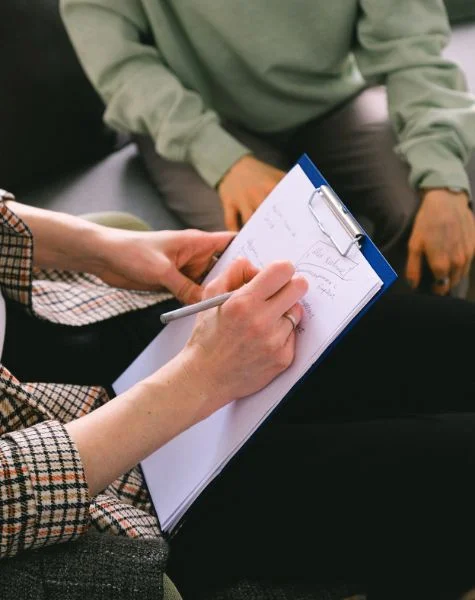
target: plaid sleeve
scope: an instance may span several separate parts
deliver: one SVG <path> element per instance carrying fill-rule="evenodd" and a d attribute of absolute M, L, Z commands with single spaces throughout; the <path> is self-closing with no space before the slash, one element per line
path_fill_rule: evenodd
<path fill-rule="evenodd" d="M 27 226 L 9 207 L 5 200 L 14 199 L 13 195 L 0 189 L 0 263 L 2 267 L 0 271 L 0 287 L 5 295 L 11 299 L 24 305 L 31 309 L 32 303 L 32 287 L 33 245 L 32 234 Z"/>
<path fill-rule="evenodd" d="M 89 525 L 89 493 L 78 450 L 63 425 L 55 421 L 48 421 L 26 429 L 6 434 L 0 438 L 0 558 L 14 555 L 23 550 L 36 548 L 73 539 L 85 532 Z"/>

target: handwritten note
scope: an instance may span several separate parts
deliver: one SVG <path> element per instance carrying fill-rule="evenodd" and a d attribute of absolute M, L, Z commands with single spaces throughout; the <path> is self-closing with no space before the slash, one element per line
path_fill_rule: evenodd
<path fill-rule="evenodd" d="M 318 358 L 383 284 L 356 245 L 346 256 L 342 256 L 318 225 L 307 205 L 315 188 L 297 164 L 266 199 L 220 259 L 207 278 L 212 278 L 224 271 L 237 256 L 244 256 L 260 268 L 274 260 L 283 259 L 292 261 L 297 269 L 309 281 L 309 290 L 303 300 L 304 316 L 298 329 L 296 357 L 292 365 L 264 389 L 248 398 L 232 403 L 185 432 L 143 461 L 142 468 L 163 529 L 172 529 L 193 501 Z M 190 335 L 196 317 L 191 316 L 169 324 L 113 385 L 116 393 L 120 393 L 159 368 L 179 352 Z M 318 217 L 349 245 L 349 235 L 323 201 L 319 199 Z"/>

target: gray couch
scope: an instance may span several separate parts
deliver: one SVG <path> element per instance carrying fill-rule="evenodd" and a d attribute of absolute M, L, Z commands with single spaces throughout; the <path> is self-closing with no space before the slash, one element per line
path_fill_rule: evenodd
<path fill-rule="evenodd" d="M 0 4 L 0 38 L 2 45 L 0 56 L 0 72 L 2 76 L 0 100 L 0 127 L 1 137 L 0 186 L 14 191 L 22 202 L 37 206 L 79 214 L 96 211 L 129 211 L 143 218 L 156 228 L 178 229 L 183 225 L 163 206 L 147 177 L 134 145 L 105 128 L 102 123 L 103 106 L 82 73 L 59 19 L 58 0 L 3 0 Z M 259 598 L 286 600 L 336 600 L 355 591 L 345 586 L 337 589 L 297 584 L 285 587 L 266 582 L 256 583 L 242 581 L 232 588 L 219 591 L 212 600 L 250 600 Z M 471 90 L 475 91 L 475 2 L 471 0 L 447 0 L 453 27 L 453 38 L 445 54 L 463 66 Z"/>

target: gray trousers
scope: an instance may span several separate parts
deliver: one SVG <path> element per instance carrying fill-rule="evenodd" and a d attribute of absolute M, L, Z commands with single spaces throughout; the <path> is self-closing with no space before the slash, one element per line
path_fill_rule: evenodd
<path fill-rule="evenodd" d="M 393 151 L 396 141 L 388 119 L 386 92 L 384 87 L 374 87 L 366 90 L 331 113 L 294 131 L 271 135 L 254 134 L 231 124 L 223 124 L 234 136 L 250 148 L 258 158 L 286 171 L 305 151 L 352 212 L 363 222 L 374 241 L 398 272 L 402 273 L 405 264 L 407 243 L 420 200 L 416 191 L 408 184 L 408 167 Z M 137 136 L 135 140 L 150 176 L 168 207 L 188 226 L 211 231 L 224 229 L 223 209 L 216 190 L 208 186 L 190 165 L 164 159 L 156 153 L 153 142 L 149 137 Z M 469 170 L 475 187 L 475 160 Z"/>

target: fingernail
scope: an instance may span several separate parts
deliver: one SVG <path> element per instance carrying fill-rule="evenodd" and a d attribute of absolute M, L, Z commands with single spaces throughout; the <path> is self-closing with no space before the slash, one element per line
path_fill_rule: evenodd
<path fill-rule="evenodd" d="M 406 278 L 406 280 L 408 284 L 411 288 L 411 289 L 415 289 L 416 288 L 416 284 L 415 283 L 412 279 Z"/>

